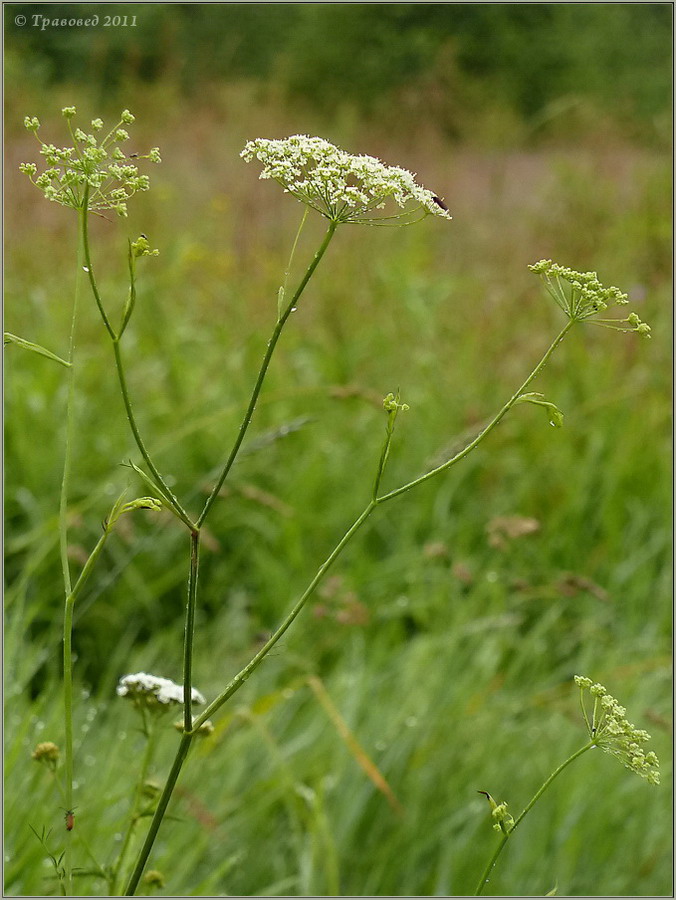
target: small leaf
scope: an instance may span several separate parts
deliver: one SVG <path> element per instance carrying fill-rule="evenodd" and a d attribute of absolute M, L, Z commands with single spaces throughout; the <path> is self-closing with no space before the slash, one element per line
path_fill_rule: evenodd
<path fill-rule="evenodd" d="M 129 464 L 141 478 L 150 490 L 158 494 L 163 505 L 174 513 L 174 515 L 184 523 L 189 529 L 194 530 L 195 526 L 176 505 L 170 494 L 130 460 Z M 150 500 L 155 498 L 146 498 Z"/>
<path fill-rule="evenodd" d="M 26 340 L 8 332 L 4 332 L 4 345 L 12 343 L 22 348 L 38 354 L 57 362 L 65 367 L 71 367 L 71 363 L 63 359 L 40 345 Z"/>
<path fill-rule="evenodd" d="M 545 399 L 543 394 L 538 392 L 531 392 L 520 395 L 515 403 L 524 402 L 528 402 L 540 406 L 544 408 L 548 417 L 550 425 L 559 428 L 563 426 L 564 415 L 555 404 Z"/>
<path fill-rule="evenodd" d="M 140 477 L 149 489 L 158 494 L 166 506 L 167 506 L 173 510 L 173 505 L 170 498 L 162 488 L 149 476 L 129 459 L 129 464 Z"/>
<path fill-rule="evenodd" d="M 555 885 L 554 888 L 547 893 L 546 892 L 545 897 L 550 897 L 557 896 L 558 889 L 558 885 Z"/>

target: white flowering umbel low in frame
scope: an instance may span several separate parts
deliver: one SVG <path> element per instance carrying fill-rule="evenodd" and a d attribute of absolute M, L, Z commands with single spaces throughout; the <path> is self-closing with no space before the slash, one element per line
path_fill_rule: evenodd
<path fill-rule="evenodd" d="M 238 691 L 288 629 L 340 554 L 377 508 L 445 472 L 474 450 L 517 403 L 529 402 L 543 407 L 552 425 L 561 426 L 564 417 L 553 402 L 528 389 L 570 329 L 576 324 L 588 322 L 648 335 L 650 329 L 633 313 L 623 319 L 601 318 L 609 304 L 626 304 L 627 298 L 618 288 L 602 286 L 594 272 L 581 273 L 544 260 L 530 267 L 541 276 L 564 316 L 564 325 L 531 373 L 487 424 L 461 451 L 419 477 L 387 491 L 381 489 L 398 416 L 409 408 L 396 393 L 388 393 L 384 400 L 385 430 L 379 454 L 374 451 L 374 473 L 363 508 L 265 644 L 199 715 L 193 715 L 193 706 L 202 700 L 193 687 L 193 643 L 201 535 L 201 530 L 234 463 L 251 422 L 270 362 L 284 327 L 340 225 L 410 225 L 430 216 L 447 222 L 451 217 L 444 201 L 419 184 L 412 173 L 369 156 L 349 154 L 320 138 L 298 135 L 282 140 L 257 139 L 247 143 L 241 155 L 246 161 L 262 163 L 261 179 L 273 180 L 305 207 L 301 227 L 310 209 L 328 221 L 326 233 L 295 290 L 287 295 L 286 284 L 280 289 L 274 326 L 255 379 L 250 398 L 212 491 L 198 514 L 187 510 L 169 486 L 142 437 L 127 388 L 121 343 L 134 311 L 136 296 L 136 268 L 139 261 L 154 254 L 145 235 L 128 242 L 129 295 L 117 318 L 100 294 L 89 244 L 89 215 L 100 211 L 104 202 L 124 216 L 126 200 L 137 190 L 147 189 L 132 166 L 110 167 L 108 150 L 126 139 L 127 111 L 101 144 L 94 135 L 72 130 L 73 107 L 63 110 L 75 146 L 60 150 L 41 144 L 50 169 L 39 176 L 34 163 L 24 164 L 23 169 L 49 200 L 78 209 L 81 265 L 87 276 L 96 305 L 112 345 L 119 384 L 129 424 L 145 468 L 130 463 L 149 490 L 187 530 L 189 537 L 189 569 L 183 653 L 183 688 L 144 673 L 124 677 L 119 690 L 146 715 L 182 701 L 183 715 L 179 745 L 166 781 L 156 803 L 149 829 L 124 889 L 129 896 L 137 890 L 175 786 L 194 738 L 210 733 L 210 719 Z M 25 125 L 36 134 L 40 123 L 29 117 Z M 71 388 L 74 383 L 72 343 L 69 357 Z M 160 161 L 157 149 L 146 155 L 150 161 Z M 62 518 L 62 543 L 65 551 L 65 514 Z M 121 862 L 111 884 L 116 888 Z M 110 179 L 121 182 L 111 192 Z M 98 120 L 92 120 L 92 130 L 99 131 Z"/>

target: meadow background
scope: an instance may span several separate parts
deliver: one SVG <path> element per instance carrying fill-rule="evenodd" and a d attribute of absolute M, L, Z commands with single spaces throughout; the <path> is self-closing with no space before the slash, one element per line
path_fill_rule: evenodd
<path fill-rule="evenodd" d="M 241 458 L 208 526 L 202 563 L 194 683 L 210 698 L 248 660 L 367 501 L 383 435 L 382 396 L 398 388 L 411 410 L 401 417 L 385 485 L 394 487 L 441 459 L 498 408 L 527 375 L 562 323 L 526 264 L 547 256 L 626 289 L 653 330 L 650 342 L 588 326 L 575 329 L 534 386 L 565 412 L 564 429 L 550 429 L 540 409 L 520 405 L 476 452 L 452 471 L 380 510 L 343 556 L 291 632 L 217 720 L 215 734 L 194 749 L 150 861 L 168 880 L 161 894 L 461 895 L 471 893 L 495 842 L 482 789 L 520 810 L 548 774 L 586 738 L 571 677 L 578 672 L 600 680 L 652 737 L 662 763 L 662 787 L 652 788 L 603 754 L 589 754 L 567 771 L 525 821 L 502 857 L 487 894 L 662 895 L 671 894 L 671 6 L 613 3 L 580 5 L 10 4 L 5 6 L 5 329 L 66 355 L 74 277 L 76 215 L 44 200 L 17 168 L 37 156 L 37 144 L 22 126 L 24 114 L 41 118 L 43 139 L 64 143 L 63 105 L 112 122 L 126 106 L 136 115 L 131 151 L 160 145 L 164 162 L 151 170 L 152 190 L 131 202 L 129 220 L 92 222 L 94 255 L 106 303 L 124 301 L 126 240 L 144 231 L 162 255 L 142 265 L 137 309 L 125 339 L 132 397 L 151 451 L 191 509 L 199 508 L 238 426 L 276 311 L 276 296 L 302 209 L 238 158 L 246 139 L 308 132 L 411 169 L 449 205 L 454 218 L 403 229 L 341 228 L 282 339 Z M 12 346 L 6 350 L 5 891 L 12 896 L 57 891 L 29 825 L 63 834 L 61 801 L 47 772 L 29 757 L 38 740 L 62 741 L 60 674 L 62 598 L 57 526 L 66 394 L 65 369 Z M 114 695 L 118 678 L 141 669 L 180 681 L 188 541 L 170 516 L 140 513 L 122 520 L 76 609 L 76 828 L 102 863 L 110 860 L 123 829 L 142 740 L 130 708 Z M 122 463 L 137 458 L 116 386 L 112 354 L 93 302 L 84 302 L 78 328 L 75 470 L 70 509 L 72 566 L 77 573 L 120 489 L 146 493 Z M 14 16 L 135 15 L 136 28 L 18 28 Z M 324 230 L 311 216 L 295 259 L 298 278 Z M 153 777 L 161 783 L 177 739 L 169 727 Z M 368 776 L 376 765 L 397 802 Z M 101 892 L 100 883 L 83 876 L 80 893 Z M 347 725 L 360 749 L 340 737 Z"/>

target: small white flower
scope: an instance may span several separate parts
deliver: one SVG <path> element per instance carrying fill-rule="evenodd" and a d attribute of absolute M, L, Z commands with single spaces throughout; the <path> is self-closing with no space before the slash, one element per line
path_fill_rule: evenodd
<path fill-rule="evenodd" d="M 117 696 L 128 697 L 137 702 L 141 702 L 149 706 L 161 705 L 166 707 L 173 704 L 183 704 L 184 692 L 183 687 L 168 679 L 141 672 L 124 676 L 120 681 L 117 687 Z M 201 704 L 205 703 L 205 698 L 196 688 L 191 688 L 192 703 Z"/>
<path fill-rule="evenodd" d="M 240 156 L 248 162 L 256 158 L 264 165 L 260 178 L 276 180 L 285 190 L 332 221 L 338 223 L 395 224 L 396 220 L 422 213 L 421 218 L 430 213 L 448 219 L 452 218 L 445 205 L 437 196 L 417 183 L 413 174 L 405 169 L 386 165 L 378 159 L 367 155 L 353 156 L 323 139 L 304 135 L 295 135 L 282 140 L 257 139 L 247 142 Z M 390 216 L 370 215 L 384 208 L 389 198 L 401 208 L 409 206 L 409 211 Z"/>

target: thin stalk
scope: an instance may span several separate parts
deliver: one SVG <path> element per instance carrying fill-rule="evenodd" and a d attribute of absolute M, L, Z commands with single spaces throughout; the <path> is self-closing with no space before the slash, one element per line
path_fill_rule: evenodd
<path fill-rule="evenodd" d="M 112 340 L 116 340 L 116 335 L 112 327 L 105 311 L 94 275 L 89 245 L 88 218 L 89 187 L 88 183 L 85 187 L 83 203 L 83 208 L 79 210 L 81 229 L 81 235 L 84 252 L 85 271 L 87 272 L 92 291 L 98 308 L 104 324 Z"/>
<path fill-rule="evenodd" d="M 179 517 L 189 528 L 194 529 L 195 525 L 176 497 L 155 465 L 147 450 L 143 441 L 135 419 L 127 386 L 123 362 L 118 337 L 112 340 L 118 379 L 127 416 L 131 430 L 138 448 L 147 465 L 158 484 L 169 500 L 175 507 Z"/>
<path fill-rule="evenodd" d="M 574 320 L 569 320 L 550 346 L 538 364 L 521 386 L 504 405 L 501 409 L 470 443 L 462 450 L 446 462 L 416 479 L 378 498 L 379 503 L 393 499 L 446 470 L 467 456 L 499 423 L 545 366 L 553 353 L 571 328 L 575 324 Z"/>
<path fill-rule="evenodd" d="M 305 206 L 303 215 L 293 243 L 291 251 L 285 271 L 283 283 L 278 292 L 278 319 L 282 312 L 283 301 L 286 295 L 287 284 L 294 258 L 296 249 L 309 211 L 309 207 Z"/>
<path fill-rule="evenodd" d="M 126 413 L 134 439 L 141 454 L 157 483 L 164 490 L 184 522 L 189 527 L 193 527 L 190 518 L 166 483 L 163 477 L 155 465 L 142 439 L 132 408 L 126 381 L 119 343 L 121 335 L 116 334 L 105 311 L 97 284 L 93 268 L 89 246 L 88 217 L 88 212 L 86 208 L 86 200 L 87 194 L 85 192 L 85 209 L 80 212 L 81 225 L 80 230 L 84 253 L 85 271 L 87 272 L 91 288 L 98 308 L 113 345 L 117 373 Z"/>
<path fill-rule="evenodd" d="M 498 423 L 542 369 L 573 323 L 569 321 L 549 348 L 540 362 L 519 389 L 467 448 L 451 460 L 405 486 L 379 498 L 375 496 L 387 461 L 394 422 L 390 420 L 374 483 L 374 495 L 367 506 L 346 532 L 319 569 L 305 591 L 276 630 L 250 661 L 229 683 L 221 694 L 192 722 L 189 716 L 189 702 L 186 703 L 185 731 L 170 773 L 137 863 L 127 888 L 127 895 L 133 895 L 142 874 L 190 745 L 190 741 L 201 726 L 211 716 L 239 690 L 293 623 L 324 576 L 353 537 L 379 505 L 443 471 L 468 454 Z M 194 615 L 194 599 L 190 598 L 196 587 L 199 541 L 199 529 L 194 529 L 191 541 L 191 571 L 186 625 L 184 666 L 187 659 L 188 639 L 192 632 L 192 623 L 188 627 L 188 618 Z M 240 430 L 241 438 L 251 418 L 255 399 L 260 389 L 274 344 L 278 338 L 283 322 L 291 310 L 287 308 L 283 318 L 279 321 L 258 378 L 253 396 Z M 239 438 L 211 498 L 215 498 L 241 443 Z M 330 228 L 314 261 L 315 267 L 326 248 L 334 230 Z M 312 273 L 312 264 L 291 303 L 297 299 Z M 202 522 L 210 507 L 209 500 L 197 524 Z M 188 681 L 186 677 L 184 700 L 188 700 Z M 190 670 L 184 668 L 184 674 L 188 674 Z M 529 805 L 520 818 L 529 810 Z"/>
<path fill-rule="evenodd" d="M 114 866 L 109 886 L 111 895 L 114 897 L 119 874 L 123 867 L 125 857 L 134 831 L 139 819 L 140 805 L 143 794 L 143 787 L 146 780 L 155 747 L 155 735 L 154 723 L 152 719 L 145 733 L 146 739 L 146 745 L 138 781 L 135 791 L 129 822 L 118 858 Z"/>
<path fill-rule="evenodd" d="M 386 429 L 386 438 L 384 442 L 375 477 L 372 493 L 372 499 L 374 503 L 378 503 L 378 493 L 380 485 L 389 456 L 390 448 L 394 432 L 394 427 L 397 415 L 400 410 L 399 406 L 395 406 L 393 410 L 388 411 L 388 415 Z M 399 394 L 394 402 L 398 404 Z"/>
<path fill-rule="evenodd" d="M 73 592 L 68 553 L 68 497 L 72 458 L 72 443 L 74 419 L 75 373 L 74 365 L 76 323 L 81 285 L 81 276 L 84 253 L 84 245 L 81 235 L 78 235 L 76 266 L 76 276 L 67 361 L 69 365 L 65 436 L 64 462 L 59 505 L 59 532 L 60 554 L 65 596 L 63 632 L 64 724 L 65 787 L 64 792 L 67 809 L 72 809 L 74 768 L 73 751 L 73 708 L 72 665 Z M 72 893 L 72 833 L 67 831 L 66 836 L 64 862 L 66 893 Z"/>
<path fill-rule="evenodd" d="M 345 534 L 321 566 L 304 592 L 280 625 L 264 645 L 245 667 L 232 679 L 225 689 L 205 710 L 195 721 L 192 727 L 194 732 L 229 699 L 233 694 L 237 692 L 284 634 L 301 611 L 316 588 L 348 543 L 369 517 L 376 507 L 376 503 L 371 501 Z"/>
<path fill-rule="evenodd" d="M 188 753 L 194 734 L 184 734 L 181 739 L 177 753 L 151 822 L 149 830 L 125 890 L 125 896 L 133 896 L 138 885 L 156 837 L 177 780 Z"/>
<path fill-rule="evenodd" d="M 188 584 L 188 595 L 186 607 L 184 642 L 183 676 L 184 684 L 184 733 L 192 732 L 192 671 L 194 626 L 199 565 L 200 539 L 200 530 L 193 530 L 190 537 L 190 566 Z"/>
<path fill-rule="evenodd" d="M 484 887 L 488 882 L 490 874 L 507 842 L 523 819 L 558 775 L 577 758 L 596 745 L 594 741 L 590 741 L 574 753 L 553 772 L 547 779 L 533 797 L 515 821 L 510 831 L 503 835 L 497 847 L 486 867 L 477 886 L 474 896 L 482 895 Z"/>
<path fill-rule="evenodd" d="M 278 319 L 268 344 L 253 390 L 251 397 L 236 439 L 219 478 L 207 500 L 202 512 L 197 521 L 197 528 L 201 526 L 214 503 L 236 458 L 254 413 L 256 403 L 262 387 L 270 362 L 283 328 L 292 311 L 296 308 L 299 299 L 309 281 L 322 258 L 336 230 L 337 223 L 331 221 L 322 242 L 312 260 L 292 298 Z"/>
<path fill-rule="evenodd" d="M 357 531 L 364 523 L 376 507 L 372 501 L 356 520 L 318 570 L 310 585 L 278 628 L 262 648 L 252 659 L 232 680 L 224 690 L 191 725 L 192 733 L 184 732 L 171 770 L 161 796 L 147 836 L 138 858 L 136 866 L 127 886 L 126 895 L 132 896 L 142 875 L 177 780 L 188 752 L 191 741 L 200 726 L 234 694 L 240 689 L 248 678 L 291 625 L 325 574 Z"/>

